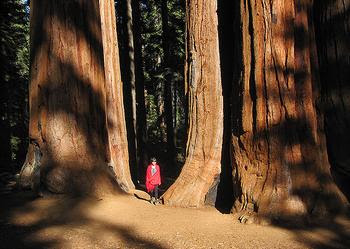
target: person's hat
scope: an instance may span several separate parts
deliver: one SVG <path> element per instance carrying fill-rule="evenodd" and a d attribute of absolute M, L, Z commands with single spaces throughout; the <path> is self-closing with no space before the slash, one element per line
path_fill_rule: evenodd
<path fill-rule="evenodd" d="M 151 160 L 151 162 L 156 162 L 157 161 L 155 157 L 152 157 Z"/>

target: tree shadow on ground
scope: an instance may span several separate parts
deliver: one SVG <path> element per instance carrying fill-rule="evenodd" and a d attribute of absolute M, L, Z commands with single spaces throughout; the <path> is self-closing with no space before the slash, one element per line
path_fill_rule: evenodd
<path fill-rule="evenodd" d="M 92 208 L 99 203 L 102 199 L 55 196 L 48 197 L 41 199 L 36 197 L 30 192 L 14 192 L 8 195 L 4 195 L 0 196 L 2 204 L 0 208 L 0 248 L 20 248 L 24 249 L 31 248 L 35 249 L 46 248 L 67 248 L 67 243 L 71 246 L 81 248 L 87 247 L 102 248 L 145 248 L 166 249 L 166 247 L 157 242 L 144 238 L 136 232 L 135 228 L 121 225 L 91 217 L 89 214 L 89 208 Z"/>
<path fill-rule="evenodd" d="M 276 220 L 272 220 L 272 225 L 281 228 L 288 230 L 293 232 L 296 241 L 306 245 L 310 248 L 315 249 L 343 249 L 350 248 L 350 214 L 346 215 L 318 219 L 316 220 L 311 220 L 305 216 L 303 221 L 300 217 L 296 217 L 290 216 L 283 219 Z"/>

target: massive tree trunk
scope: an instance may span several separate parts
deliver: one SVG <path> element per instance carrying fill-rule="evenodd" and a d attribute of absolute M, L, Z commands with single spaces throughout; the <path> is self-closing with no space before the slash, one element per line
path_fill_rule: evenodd
<path fill-rule="evenodd" d="M 241 61 L 241 77 L 239 81 L 234 82 L 232 99 L 234 108 L 233 116 L 232 141 L 234 187 L 236 191 L 236 200 L 233 211 L 244 212 L 240 218 L 242 222 L 255 222 L 257 216 L 270 218 L 275 216 L 321 214 L 331 211 L 336 211 L 344 206 L 345 200 L 335 185 L 330 174 L 324 135 L 322 114 L 317 112 L 316 104 L 319 99 L 317 84 L 317 59 L 314 52 L 314 40 L 310 1 L 265 1 L 241 0 L 236 9 L 240 10 L 241 26 L 236 28 L 237 35 L 241 37 L 242 48 Z"/>
<path fill-rule="evenodd" d="M 37 184 L 38 180 L 32 180 L 39 177 L 42 184 L 47 190 L 56 193 L 102 194 L 116 190 L 116 182 L 107 165 L 112 166 L 115 171 L 119 185 L 125 190 L 133 187 L 128 174 L 125 144 L 125 127 L 122 119 L 122 106 L 115 107 L 120 101 L 120 86 L 109 93 L 110 88 L 118 87 L 118 72 L 116 68 L 110 69 L 118 65 L 117 54 L 111 54 L 116 52 L 114 28 L 108 25 L 113 25 L 114 12 L 109 2 L 102 4 L 103 27 L 105 31 L 101 32 L 101 22 L 99 1 L 52 1 L 32 0 L 31 5 L 31 71 L 30 94 L 30 118 L 29 131 L 30 143 L 25 164 L 22 169 L 20 180 L 21 186 L 26 183 Z M 122 146 L 123 150 L 119 152 L 116 145 Z M 109 132 L 120 132 L 109 137 Z M 103 44 L 106 48 L 104 57 Z"/>
<path fill-rule="evenodd" d="M 108 163 L 113 169 L 117 182 L 122 189 L 127 192 L 135 187 L 131 179 L 129 163 L 128 145 L 124 109 L 122 83 L 120 69 L 118 45 L 116 25 L 115 9 L 113 0 L 100 0 L 101 23 L 103 44 L 104 60 L 106 88 L 106 107 L 107 123 L 109 142 L 109 149 L 110 153 Z"/>
<path fill-rule="evenodd" d="M 349 183 L 350 177 L 350 157 L 349 153 L 350 143 L 349 139 L 350 135 L 350 76 L 349 72 L 350 64 L 349 56 L 350 52 L 350 0 L 341 0 L 331 1 L 315 1 L 315 22 L 320 71 L 322 104 L 325 114 L 325 131 L 327 139 L 327 145 L 329 158 L 331 165 L 332 174 L 335 180 L 348 199 L 350 201 L 350 187 Z"/>
<path fill-rule="evenodd" d="M 218 26 L 216 1 L 196 0 L 189 0 L 187 8 L 187 66 L 187 82 L 189 98 L 189 129 L 188 134 L 186 162 L 178 178 L 175 182 L 166 192 L 163 196 L 165 204 L 169 205 L 189 207 L 199 207 L 205 203 L 206 195 L 217 187 L 221 166 L 220 162 L 221 158 L 222 139 L 223 131 L 223 102 L 219 61 L 218 34 L 217 26 Z"/>

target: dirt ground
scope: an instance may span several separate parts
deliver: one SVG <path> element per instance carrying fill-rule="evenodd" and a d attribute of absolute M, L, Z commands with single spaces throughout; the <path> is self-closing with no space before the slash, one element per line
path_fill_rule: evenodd
<path fill-rule="evenodd" d="M 0 248 L 36 248 L 65 248 L 146 248 L 165 249 L 176 248 L 180 249 L 201 248 L 247 248 L 260 249 L 287 248 L 294 249 L 311 248 L 315 249 L 326 248 L 350 248 L 350 219 L 339 217 L 330 222 L 304 226 L 300 226 L 289 224 L 263 226 L 259 225 L 241 225 L 232 214 L 223 214 L 213 207 L 198 209 L 191 209 L 177 208 L 160 205 L 155 206 L 144 200 L 133 196 L 109 196 L 99 199 L 90 199 L 54 197 L 36 198 L 29 192 L 9 192 L 0 194 L 1 201 L 0 212 Z"/>

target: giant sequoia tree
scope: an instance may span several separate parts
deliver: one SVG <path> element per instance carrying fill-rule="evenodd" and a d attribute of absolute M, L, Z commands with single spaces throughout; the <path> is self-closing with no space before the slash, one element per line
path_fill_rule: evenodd
<path fill-rule="evenodd" d="M 124 191 L 128 191 L 134 188 L 134 184 L 131 180 L 129 165 L 128 144 L 126 133 L 126 126 L 123 99 L 123 94 L 119 60 L 119 54 L 117 37 L 116 22 L 114 3 L 112 0 L 104 1 L 100 1 L 100 5 L 101 23 L 103 44 L 104 64 L 106 87 L 106 110 L 109 146 L 109 158 L 107 158 L 108 166 L 112 167 L 117 181 L 119 185 Z"/>
<path fill-rule="evenodd" d="M 234 36 L 230 69 L 222 75 L 233 80 L 224 81 L 225 97 L 225 118 L 223 114 L 223 94 L 220 69 L 227 70 L 228 65 L 225 56 L 225 68 L 220 68 L 218 33 L 217 1 L 187 0 L 187 9 L 185 81 L 188 100 L 188 138 L 186 152 L 186 161 L 179 177 L 163 196 L 165 204 L 178 206 L 197 207 L 213 201 L 212 197 L 216 195 L 220 172 L 223 141 L 225 135 L 225 153 L 230 150 L 235 204 L 232 211 L 239 213 L 241 222 L 258 222 L 260 217 L 320 215 L 341 210 L 347 201 L 333 181 L 331 169 L 340 175 L 349 175 L 349 158 L 346 150 L 349 121 L 347 113 L 349 109 L 348 69 L 349 35 L 349 0 L 326 1 L 299 0 L 289 1 L 243 0 L 232 2 L 234 18 L 233 28 Z M 126 192 L 134 187 L 130 176 L 121 80 L 119 69 L 117 38 L 115 24 L 114 1 L 108 0 L 47 1 L 31 0 L 31 61 L 29 145 L 26 161 L 22 169 L 19 181 L 23 187 L 42 183 L 48 190 L 56 193 L 77 192 L 103 193 L 115 189 L 116 184 Z M 223 134 L 223 124 L 230 132 Z M 165 53 L 169 48 L 169 44 L 164 44 Z"/>
<path fill-rule="evenodd" d="M 190 0 L 187 4 L 187 42 L 186 46 L 187 60 L 186 72 L 187 76 L 187 93 L 189 97 L 189 126 L 186 156 L 186 161 L 179 177 L 163 196 L 165 203 L 169 205 L 192 207 L 197 207 L 203 205 L 207 194 L 211 187 L 215 187 L 220 173 L 221 166 L 220 162 L 221 156 L 223 125 L 223 103 L 219 59 L 218 34 L 217 26 L 218 22 L 216 11 L 216 1 L 194 0 Z"/>
<path fill-rule="evenodd" d="M 33 178 L 40 175 L 41 183 L 50 191 L 58 193 L 74 192 L 93 193 L 102 193 L 115 189 L 115 175 L 120 187 L 127 191 L 133 187 L 130 177 L 127 148 L 125 123 L 124 119 L 116 41 L 114 6 L 113 1 L 82 0 L 74 1 L 32 0 L 31 5 L 31 61 L 29 146 L 26 161 L 21 172 L 20 183 L 24 187 L 36 182 Z M 108 167 L 113 168 L 113 175 Z"/>
<path fill-rule="evenodd" d="M 296 215 L 320 214 L 341 209 L 346 200 L 335 185 L 331 176 L 327 155 L 323 123 L 323 115 L 318 110 L 319 94 L 317 61 L 312 16 L 312 1 L 263 1 L 241 0 L 237 5 L 239 21 L 236 26 L 235 34 L 241 38 L 236 44 L 238 52 L 235 59 L 242 59 L 236 72 L 241 77 L 233 84 L 232 145 L 234 187 L 236 195 L 235 211 L 244 211 L 240 221 L 254 221 L 254 213 L 264 216 L 272 217 L 284 214 Z"/>

